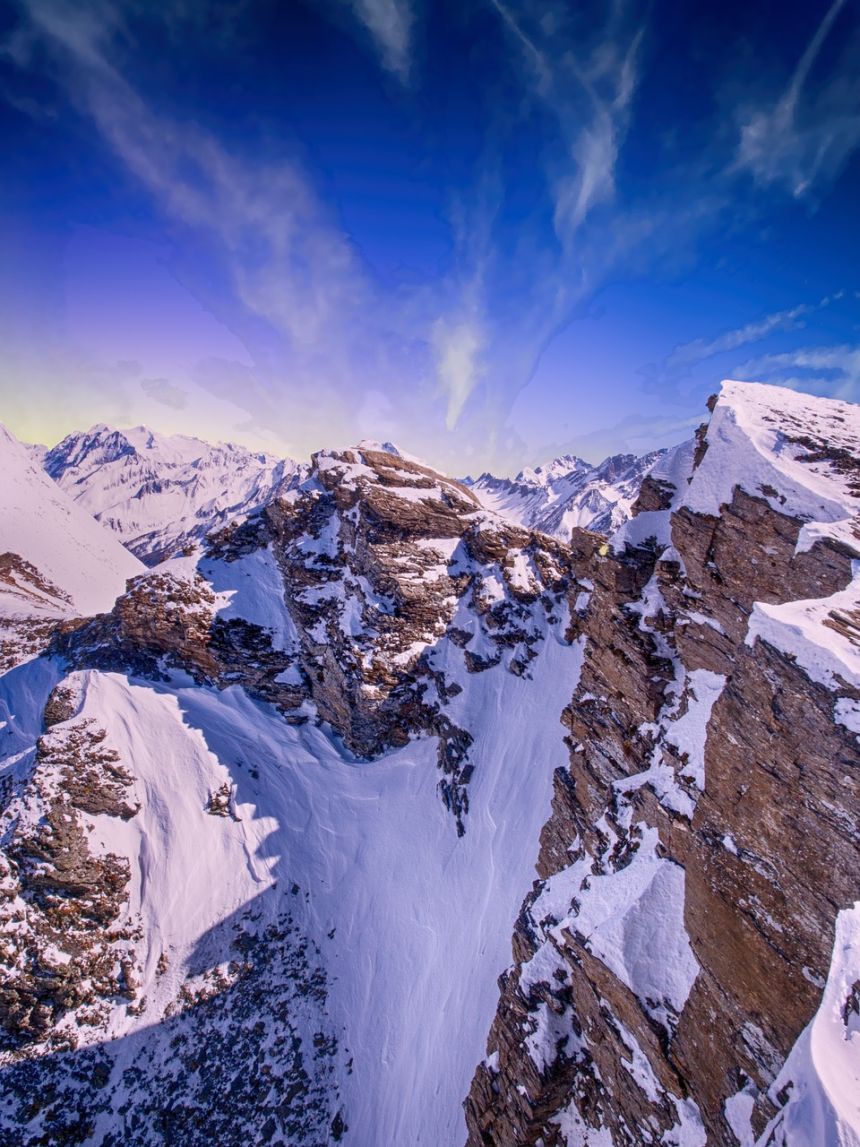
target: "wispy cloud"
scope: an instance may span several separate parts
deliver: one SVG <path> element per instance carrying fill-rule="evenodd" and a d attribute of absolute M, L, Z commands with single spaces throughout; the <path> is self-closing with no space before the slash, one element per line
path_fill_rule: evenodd
<path fill-rule="evenodd" d="M 166 378 L 149 378 L 141 381 L 140 385 L 145 394 L 157 402 L 172 409 L 178 410 L 183 409 L 187 406 L 187 392 Z"/>
<path fill-rule="evenodd" d="M 162 13 L 140 0 L 18 0 L 30 19 L 5 52 L 21 68 L 46 65 L 65 93 L 91 121 L 116 160 L 149 192 L 171 249 L 170 272 L 242 345 L 205 352 L 224 356 L 188 364 L 189 411 L 199 391 L 236 410 L 244 425 L 303 445 L 342 442 L 354 435 L 358 416 L 385 419 L 385 431 L 362 426 L 362 434 L 406 437 L 405 445 L 454 465 L 471 442 L 482 452 L 482 465 L 508 465 L 514 450 L 527 450 L 509 413 L 548 345 L 607 283 L 655 272 L 670 275 L 695 262 L 698 240 L 728 219 L 748 219 L 764 196 L 738 199 L 738 170 L 752 171 L 759 184 L 785 183 L 799 194 L 831 177 L 856 143 L 859 81 L 840 64 L 823 84 L 816 78 L 848 13 L 843 0 L 832 5 L 780 98 L 745 115 L 739 159 L 729 172 L 725 155 L 735 147 L 733 134 L 715 161 L 713 151 L 650 181 L 634 162 L 635 189 L 624 162 L 648 36 L 634 0 L 572 5 L 559 0 L 489 0 L 471 26 L 483 37 L 495 25 L 498 72 L 486 85 L 485 129 L 468 176 L 442 189 L 452 199 L 450 260 L 424 281 L 381 281 L 321 198 L 304 164 L 252 133 L 218 136 L 200 107 L 175 109 L 164 96 L 129 80 L 148 71 L 134 66 L 136 18 L 165 21 L 174 46 L 186 41 L 192 4 L 171 0 Z M 803 303 L 676 347 L 651 373 L 649 384 L 669 396 L 702 362 L 806 325 L 818 304 Z M 341 13 L 360 25 L 390 76 L 407 86 L 413 75 L 420 0 L 338 0 Z M 181 395 L 171 391 L 172 363 L 146 363 L 147 380 L 128 392 L 180 408 Z M 523 163 L 524 133 L 546 187 L 506 165 Z M 606 449 L 637 440 L 631 420 L 606 432 Z M 648 421 L 644 446 L 673 429 Z M 768 367 L 795 378 L 790 367 L 771 359 Z"/>
<path fill-rule="evenodd" d="M 383 66 L 403 83 L 409 82 L 411 68 L 412 33 L 415 20 L 415 8 L 413 0 L 345 0 L 361 23 L 366 27 L 375 41 Z"/>
<path fill-rule="evenodd" d="M 630 110 L 638 77 L 637 64 L 644 29 L 624 17 L 625 4 L 610 5 L 605 23 L 586 38 L 581 27 L 572 27 L 569 10 L 556 5 L 527 3 L 516 10 L 504 0 L 490 0 L 521 51 L 534 93 L 556 121 L 561 145 L 549 171 L 554 204 L 555 230 L 562 244 L 569 245 L 591 211 L 598 205 L 611 200 L 615 192 L 615 173 L 621 145 L 628 127 Z"/>
<path fill-rule="evenodd" d="M 441 317 L 434 326 L 433 341 L 436 354 L 438 375 L 447 395 L 446 428 L 451 431 L 457 425 L 467 400 L 480 380 L 482 369 L 480 356 L 485 347 L 485 340 L 479 325 L 475 320 L 460 320 L 453 323 Z"/>
<path fill-rule="evenodd" d="M 737 167 L 750 171 L 759 184 L 783 184 L 796 197 L 805 197 L 816 185 L 831 182 L 860 143 L 860 76 L 856 64 L 857 41 L 856 26 L 846 38 L 847 48 L 830 74 L 813 83 L 811 78 L 824 46 L 846 6 L 846 0 L 834 0 L 806 47 L 784 91 L 775 103 L 746 111 L 741 122 Z"/>
<path fill-rule="evenodd" d="M 807 304 L 801 304 L 795 307 L 772 313 L 731 330 L 727 330 L 712 338 L 699 338 L 676 347 L 666 360 L 665 368 L 672 373 L 748 344 L 760 341 L 775 332 L 795 329 L 802 324 L 802 319 L 817 307 Z"/>
<path fill-rule="evenodd" d="M 352 249 L 337 228 L 329 222 L 300 170 L 287 162 L 250 168 L 223 148 L 216 139 L 194 124 L 180 123 L 154 113 L 111 63 L 107 42 L 118 16 L 111 7 L 79 11 L 72 6 L 29 0 L 28 8 L 33 24 L 59 54 L 69 80 L 71 94 L 86 109 L 117 156 L 147 186 L 170 216 L 188 226 L 206 231 L 220 244 L 239 297 L 252 313 L 273 323 L 298 345 L 317 342 L 323 329 L 350 310 L 362 292 L 361 278 Z"/>
<path fill-rule="evenodd" d="M 660 364 L 650 366 L 644 370 L 648 388 L 666 394 L 677 389 L 680 382 L 688 377 L 695 368 L 711 359 L 762 341 L 776 334 L 794 331 L 803 328 L 807 319 L 844 297 L 843 291 L 810 303 L 803 303 L 758 317 L 737 327 L 725 330 L 713 336 L 698 338 L 676 346 Z"/>
<path fill-rule="evenodd" d="M 379 355 L 385 353 L 386 333 L 399 317 L 375 303 L 373 286 L 352 244 L 321 204 L 300 166 L 285 159 L 249 163 L 198 124 L 155 111 L 123 76 L 115 62 L 116 32 L 123 27 L 117 8 L 107 5 L 80 10 L 70 4 L 27 0 L 31 28 L 54 58 L 56 75 L 78 107 L 90 117 L 117 158 L 146 187 L 175 231 L 178 275 L 245 344 L 256 367 L 258 386 L 236 388 L 237 404 L 248 407 L 253 395 L 289 384 L 295 403 L 306 403 L 320 423 L 334 430 L 343 416 L 342 389 L 354 381 L 355 361 L 379 368 Z M 271 404 L 259 402 L 251 413 L 266 430 Z M 281 410 L 280 421 L 286 425 L 290 414 Z"/>

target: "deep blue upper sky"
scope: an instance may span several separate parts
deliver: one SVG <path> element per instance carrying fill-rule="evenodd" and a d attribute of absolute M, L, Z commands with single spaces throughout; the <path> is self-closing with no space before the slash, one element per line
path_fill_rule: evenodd
<path fill-rule="evenodd" d="M 98 3 L 21 0 L 0 14 L 0 123 L 4 155 L 0 202 L 0 418 L 24 437 L 46 441 L 97 420 L 224 437 L 295 454 L 369 437 L 388 438 L 448 469 L 510 471 L 570 450 L 590 458 L 672 442 L 689 433 L 721 377 L 745 377 L 860 400 L 860 160 L 860 6 L 856 2 L 584 4 L 503 0 L 358 0 Z"/>

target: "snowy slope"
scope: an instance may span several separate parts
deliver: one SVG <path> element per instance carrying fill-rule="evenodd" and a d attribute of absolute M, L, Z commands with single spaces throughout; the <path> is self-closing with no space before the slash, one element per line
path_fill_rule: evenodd
<path fill-rule="evenodd" d="M 519 524 L 567 540 L 574 526 L 608 534 L 619 527 L 629 517 L 643 478 L 664 452 L 658 451 L 641 457 L 616 454 L 595 467 L 572 455 L 566 455 L 546 465 L 521 471 L 514 479 L 498 478 L 488 473 L 466 481 L 484 506 Z"/>
<path fill-rule="evenodd" d="M 1 585 L 4 616 L 11 617 L 90 615 L 110 608 L 118 594 L 124 591 L 126 580 L 144 569 L 108 530 L 94 520 L 85 508 L 77 505 L 39 468 L 30 450 L 0 425 L 0 554 L 10 553 L 19 557 L 36 571 L 36 576 L 22 566 L 11 572 Z"/>
<path fill-rule="evenodd" d="M 140 1039 L 159 1041 L 163 1011 L 189 977 L 202 936 L 251 909 L 261 928 L 290 909 L 305 935 L 322 951 L 328 985 L 324 1016 L 311 1016 L 303 1035 L 308 1040 L 324 1024 L 338 1034 L 343 1054 L 335 1058 L 336 1094 L 350 1128 L 345 1141 L 360 1147 L 389 1143 L 457 1147 L 465 1136 L 461 1104 L 475 1063 L 481 1058 L 496 999 L 496 979 L 510 961 L 509 935 L 523 887 L 532 881 L 536 836 L 549 811 L 552 774 L 567 758 L 558 714 L 578 673 L 580 651 L 550 629 L 529 681 L 500 666 L 470 678 L 463 668 L 463 651 L 451 643 L 439 655 L 439 665 L 467 685 L 452 715 L 475 736 L 469 831 L 459 838 L 437 793 L 436 738 L 423 738 L 371 762 L 357 762 L 324 727 L 288 725 L 274 709 L 251 702 L 241 689 L 205 690 L 179 679 L 163 686 L 94 671 L 72 676 L 83 697 L 80 716 L 93 720 L 134 773 L 134 795 L 142 810 L 129 821 L 92 816 L 94 845 L 133 860 L 129 920 L 139 915 L 142 1013 L 133 1017 L 121 1003 L 112 1010 L 109 1028 L 120 1068 L 138 1066 Z M 41 713 L 26 697 L 54 683 L 35 662 L 31 676 L 6 677 L 0 705 L 4 715 L 15 713 L 13 760 L 39 737 Z M 231 816 L 207 815 L 207 797 L 226 782 L 231 790 Z M 228 961 L 229 947 L 209 955 L 210 965 Z M 161 952 L 169 955 L 169 971 L 159 972 Z M 115 1114 L 100 1126 L 117 1128 Z M 547 719 L 537 719 L 536 698 Z"/>
<path fill-rule="evenodd" d="M 77 502 L 116 534 L 131 551 L 151 564 L 202 538 L 210 529 L 265 502 L 296 471 L 296 463 L 229 444 L 210 445 L 192 437 L 158 435 L 142 427 L 120 431 L 100 424 L 83 433 L 71 434 L 46 454 L 44 463 L 47 473 Z"/>

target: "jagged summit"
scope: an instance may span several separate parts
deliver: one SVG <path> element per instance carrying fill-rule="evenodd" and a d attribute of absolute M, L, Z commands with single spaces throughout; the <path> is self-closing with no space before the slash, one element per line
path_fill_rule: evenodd
<path fill-rule="evenodd" d="M 367 450 L 379 453 L 387 453 L 403 459 L 409 461 L 422 465 L 428 465 L 423 460 L 415 456 L 404 451 L 395 444 L 389 441 L 382 442 L 372 439 L 367 438 L 361 440 L 354 449 Z"/>

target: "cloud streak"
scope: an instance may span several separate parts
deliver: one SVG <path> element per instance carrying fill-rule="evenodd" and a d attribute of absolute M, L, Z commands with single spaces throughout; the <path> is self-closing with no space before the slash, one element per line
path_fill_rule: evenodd
<path fill-rule="evenodd" d="M 563 246 L 569 246 L 593 208 L 614 198 L 615 174 L 620 148 L 627 130 L 638 77 L 637 65 L 643 34 L 643 27 L 625 28 L 623 3 L 611 6 L 609 18 L 590 45 L 586 46 L 580 29 L 570 29 L 567 10 L 557 5 L 527 4 L 517 13 L 503 0 L 489 0 L 522 53 L 534 93 L 555 120 L 560 138 L 560 159 L 553 160 L 549 175 L 554 204 L 554 227 Z"/>
<path fill-rule="evenodd" d="M 740 125 L 740 139 L 736 163 L 738 169 L 749 171 L 757 182 L 764 185 L 781 184 L 797 199 L 808 195 L 816 185 L 831 183 L 860 143 L 860 78 L 856 66 L 856 35 L 834 70 L 828 77 L 813 84 L 810 78 L 823 49 L 846 5 L 845 0 L 834 0 L 806 47 L 784 91 L 775 104 L 747 111 Z"/>
<path fill-rule="evenodd" d="M 807 320 L 825 308 L 845 297 L 842 291 L 811 303 L 803 303 L 758 317 L 740 326 L 723 331 L 715 336 L 701 337 L 679 345 L 658 365 L 652 365 L 644 370 L 648 390 L 658 390 L 665 395 L 678 391 L 679 384 L 690 376 L 696 368 L 712 359 L 762 341 L 774 335 L 803 329 Z"/>
<path fill-rule="evenodd" d="M 740 364 L 734 368 L 733 375 L 741 380 L 774 382 L 795 389 L 821 394 L 854 402 L 860 401 L 860 345 L 845 344 L 834 346 L 801 347 L 795 350 L 758 356 Z"/>
<path fill-rule="evenodd" d="M 411 67 L 411 44 L 415 15 L 413 0 L 345 0 L 357 19 L 364 25 L 371 35 L 378 49 L 383 66 L 404 84 L 409 82 Z"/>
<path fill-rule="evenodd" d="M 775 332 L 792 330 L 802 325 L 803 318 L 817 308 L 813 305 L 801 304 L 795 307 L 770 314 L 734 329 L 726 331 L 712 339 L 700 338 L 678 346 L 666 359 L 665 368 L 672 373 L 748 344 L 760 341 Z"/>

